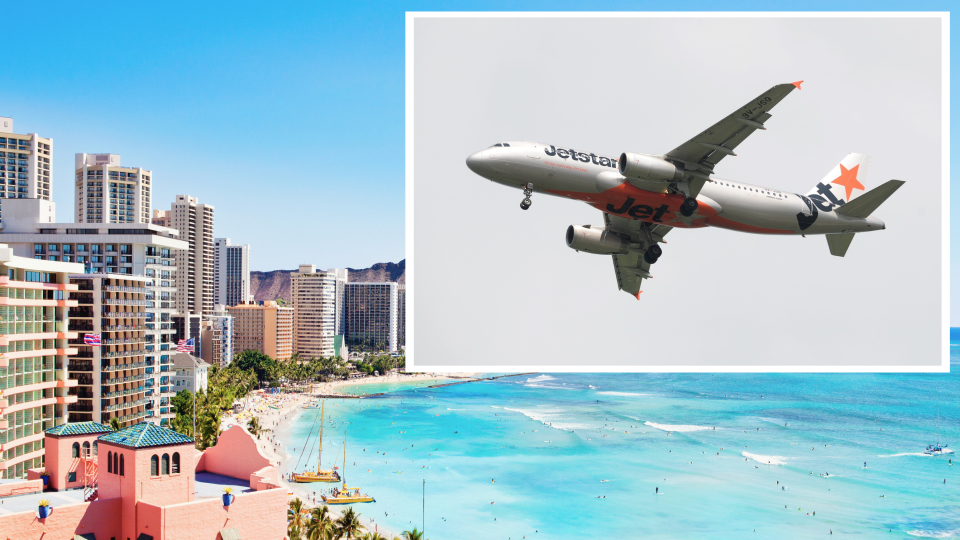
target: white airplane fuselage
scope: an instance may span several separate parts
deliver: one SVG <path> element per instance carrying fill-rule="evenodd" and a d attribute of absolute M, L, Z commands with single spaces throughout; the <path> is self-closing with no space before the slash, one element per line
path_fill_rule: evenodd
<path fill-rule="evenodd" d="M 846 202 L 827 189 L 821 192 L 823 196 L 806 196 L 760 186 L 735 182 L 710 175 L 696 197 L 698 208 L 688 218 L 680 213 L 680 207 L 686 198 L 685 194 L 669 191 L 667 182 L 653 182 L 622 176 L 618 169 L 618 159 L 577 150 L 530 142 L 510 141 L 472 154 L 467 159 L 467 165 L 474 173 L 495 182 L 520 190 L 532 183 L 532 191 L 582 201 L 606 213 L 645 222 L 683 228 L 716 227 L 750 233 L 792 235 L 866 232 L 885 229 L 883 221 L 873 217 L 861 218 L 846 216 L 833 211 Z"/>

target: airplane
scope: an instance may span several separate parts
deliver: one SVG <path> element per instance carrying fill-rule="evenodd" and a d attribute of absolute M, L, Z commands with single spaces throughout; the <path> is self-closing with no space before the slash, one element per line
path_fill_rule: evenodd
<path fill-rule="evenodd" d="M 612 256 L 619 289 L 640 299 L 642 279 L 652 278 L 650 270 L 662 254 L 660 244 L 672 229 L 714 227 L 755 234 L 799 235 L 825 234 L 831 255 L 843 257 L 856 233 L 886 229 L 884 222 L 870 215 L 905 182 L 893 179 L 867 192 L 864 184 L 870 157 L 855 153 L 849 154 L 805 195 L 714 177 L 714 167 L 725 157 L 738 155 L 733 151 L 755 130 L 765 130 L 771 109 L 804 81 L 775 86 L 664 156 L 626 152 L 615 158 L 555 145 L 521 141 L 500 142 L 470 155 L 465 161 L 469 169 L 484 178 L 523 191 L 522 210 L 531 208 L 533 193 L 543 193 L 585 202 L 603 212 L 604 225 L 570 225 L 566 232 L 566 245 L 577 251 Z"/>

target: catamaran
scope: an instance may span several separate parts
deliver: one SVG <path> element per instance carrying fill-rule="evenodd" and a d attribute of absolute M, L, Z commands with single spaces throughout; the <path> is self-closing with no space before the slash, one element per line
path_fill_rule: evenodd
<path fill-rule="evenodd" d="M 952 450 L 948 450 L 946 444 L 940 445 L 940 422 L 939 405 L 937 405 L 938 423 L 937 443 L 934 445 L 928 445 L 924 452 L 925 454 L 934 455 L 940 455 L 953 452 Z"/>
<path fill-rule="evenodd" d="M 344 457 L 344 476 L 342 488 L 334 488 L 331 495 L 321 495 L 322 500 L 328 504 L 347 504 L 369 502 L 375 502 L 375 499 L 371 496 L 361 493 L 359 487 L 348 487 L 345 480 L 346 458 L 345 454 L 346 440 L 346 431 L 344 437 L 344 445 L 343 449 Z"/>
<path fill-rule="evenodd" d="M 340 476 L 335 469 L 333 470 L 322 470 L 321 466 L 322 450 L 323 418 L 323 402 L 321 402 L 321 419 L 320 432 L 318 442 L 318 464 L 316 471 L 305 471 L 302 473 L 294 473 L 294 480 L 299 483 L 316 482 L 336 482 L 340 481 Z"/>

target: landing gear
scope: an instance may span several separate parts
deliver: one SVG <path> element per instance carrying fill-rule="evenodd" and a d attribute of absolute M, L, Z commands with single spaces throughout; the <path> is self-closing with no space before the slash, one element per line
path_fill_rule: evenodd
<path fill-rule="evenodd" d="M 680 214 L 686 217 L 691 217 L 695 213 L 698 208 L 698 203 L 696 199 L 691 197 L 687 197 L 681 205 L 680 210 Z"/>
<path fill-rule="evenodd" d="M 533 183 L 528 183 L 523 188 L 523 193 L 525 197 L 522 201 L 520 205 L 521 209 L 526 210 L 532 205 L 531 197 L 533 193 Z"/>
<path fill-rule="evenodd" d="M 652 244 L 646 251 L 643 256 L 643 258 L 648 264 L 652 264 L 656 263 L 659 258 L 662 254 L 662 250 L 658 244 Z"/>

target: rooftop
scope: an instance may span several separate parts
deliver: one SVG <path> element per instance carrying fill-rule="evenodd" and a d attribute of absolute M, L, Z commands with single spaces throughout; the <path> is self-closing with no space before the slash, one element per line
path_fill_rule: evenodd
<path fill-rule="evenodd" d="M 45 433 L 52 435 L 63 436 L 82 435 L 114 432 L 113 428 L 107 425 L 102 424 L 95 422 L 89 421 L 87 422 L 79 422 L 67 423 L 47 429 Z"/>
<path fill-rule="evenodd" d="M 172 356 L 171 360 L 175 368 L 189 368 L 208 367 L 211 365 L 200 358 L 191 355 L 186 353 L 179 353 Z"/>
<path fill-rule="evenodd" d="M 233 489 L 232 493 L 236 495 L 256 491 L 249 487 L 249 480 L 244 480 L 213 473 L 207 472 L 196 472 L 195 477 L 195 498 L 199 499 L 206 498 L 218 498 L 222 496 L 224 487 L 230 487 Z"/>
<path fill-rule="evenodd" d="M 66 491 L 58 491 L 31 493 L 20 495 L 14 495 L 0 498 L 0 517 L 8 515 L 30 511 L 36 513 L 39 500 L 44 499 L 48 499 L 53 507 L 84 503 L 82 490 L 68 490 Z M 23 482 L 23 480 L 15 480 L 15 482 Z"/>
<path fill-rule="evenodd" d="M 100 441 L 108 442 L 132 448 L 144 448 L 177 444 L 190 444 L 194 442 L 192 438 L 169 429 L 146 422 L 140 423 L 99 437 Z"/>

